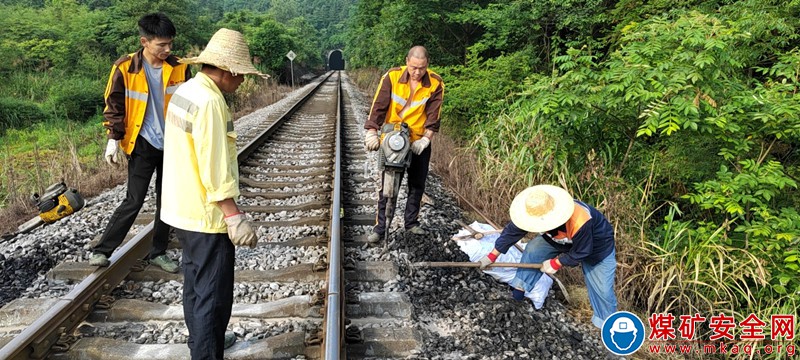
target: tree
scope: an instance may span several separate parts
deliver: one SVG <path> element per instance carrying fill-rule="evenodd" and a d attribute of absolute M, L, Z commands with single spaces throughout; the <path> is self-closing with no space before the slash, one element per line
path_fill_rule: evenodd
<path fill-rule="evenodd" d="M 320 42 L 319 32 L 312 26 L 312 24 L 303 17 L 300 17 L 290 20 L 286 30 L 291 40 L 291 48 L 298 55 L 294 61 L 299 64 L 312 68 L 321 68 L 324 64 L 322 49 Z"/>
<path fill-rule="evenodd" d="M 143 15 L 154 12 L 162 12 L 168 16 L 176 26 L 177 34 L 174 43 L 174 52 L 180 54 L 188 50 L 191 45 L 197 45 L 204 46 L 208 41 L 215 30 L 211 25 L 211 18 L 197 15 L 201 13 L 195 2 L 187 0 L 145 0 L 143 1 L 118 1 L 111 7 L 106 10 L 107 16 L 99 26 L 102 30 L 101 37 L 104 52 L 117 54 L 119 56 L 136 51 L 140 48 L 137 21 Z"/>
<path fill-rule="evenodd" d="M 286 60 L 285 56 L 292 47 L 292 40 L 284 26 L 272 19 L 266 17 L 261 19 L 254 24 L 245 28 L 245 35 L 249 44 L 252 56 L 257 57 L 260 61 L 262 68 L 274 74 L 281 74 Z"/>
<path fill-rule="evenodd" d="M 466 26 L 477 26 L 476 32 L 480 35 L 471 48 L 481 56 L 486 58 L 500 56 L 501 54 L 528 49 L 530 54 L 535 56 L 529 60 L 530 65 L 538 64 L 540 70 L 544 70 L 550 67 L 552 54 L 565 52 L 567 48 L 587 46 L 590 53 L 604 52 L 606 44 L 603 40 L 610 29 L 607 20 L 608 2 L 603 0 L 562 1 L 558 0 L 507 0 L 494 2 L 485 5 L 475 4 L 454 15 L 453 19 Z"/>

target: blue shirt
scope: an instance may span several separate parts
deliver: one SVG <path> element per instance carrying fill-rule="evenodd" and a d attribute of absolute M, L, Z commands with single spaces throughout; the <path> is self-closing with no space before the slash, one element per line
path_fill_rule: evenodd
<path fill-rule="evenodd" d="M 164 89 L 162 77 L 162 67 L 154 68 L 144 60 L 144 68 L 149 90 L 148 93 L 147 107 L 144 116 L 142 127 L 140 134 L 146 140 L 154 147 L 160 150 L 164 150 L 164 96 Z"/>
<path fill-rule="evenodd" d="M 576 233 L 567 242 L 561 241 L 555 241 L 547 233 L 542 236 L 548 243 L 561 253 L 558 257 L 560 263 L 565 266 L 575 266 L 584 261 L 591 265 L 594 265 L 606 258 L 614 249 L 615 243 L 613 228 L 607 219 L 596 209 L 579 201 L 575 200 L 575 211 L 588 211 L 590 219 L 580 227 Z M 509 222 L 505 227 L 495 243 L 495 249 L 502 253 L 506 253 L 510 247 L 517 243 L 520 239 L 526 235 L 527 231 L 519 228 L 513 222 Z"/>

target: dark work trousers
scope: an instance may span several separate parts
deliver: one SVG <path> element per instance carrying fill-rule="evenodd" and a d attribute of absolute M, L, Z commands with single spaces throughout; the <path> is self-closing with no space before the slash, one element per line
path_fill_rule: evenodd
<path fill-rule="evenodd" d="M 193 360 L 208 359 L 223 359 L 225 331 L 230 319 L 233 301 L 234 265 L 235 248 L 226 233 L 203 233 L 176 229 L 176 234 L 182 246 L 182 266 L 184 274 L 183 303 L 184 316 L 189 333 L 188 346 Z"/>
<path fill-rule="evenodd" d="M 128 160 L 128 176 L 126 197 L 113 214 L 98 244 L 92 250 L 110 257 L 113 251 L 121 244 L 134 222 L 144 202 L 154 170 L 156 173 L 156 207 L 153 242 L 153 246 L 149 255 L 151 259 L 166 253 L 169 239 L 169 226 L 160 220 L 161 188 L 161 180 L 163 169 L 163 151 L 154 147 L 142 137 L 138 136 L 134 148 Z"/>
<path fill-rule="evenodd" d="M 412 154 L 411 165 L 406 169 L 408 189 L 407 200 L 404 215 L 404 223 L 405 229 L 409 229 L 415 226 L 419 225 L 418 216 L 421 206 L 421 201 L 425 188 L 431 155 L 431 147 L 430 145 L 419 155 Z M 382 189 L 379 189 L 379 198 L 376 224 L 373 228 L 373 232 L 383 236 L 386 229 L 386 216 L 385 212 L 387 199 L 384 198 Z M 383 181 L 383 173 L 381 173 L 380 187 L 382 187 Z M 396 201 L 397 197 L 392 200 Z"/>

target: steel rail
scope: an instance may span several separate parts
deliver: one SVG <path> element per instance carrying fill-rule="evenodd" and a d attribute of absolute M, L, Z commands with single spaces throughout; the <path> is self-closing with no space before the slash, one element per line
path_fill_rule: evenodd
<path fill-rule="evenodd" d="M 331 210 L 329 256 L 328 285 L 326 309 L 324 347 L 324 360 L 340 360 L 343 344 L 343 331 L 344 323 L 343 304 L 344 300 L 343 291 L 343 272 L 342 268 L 343 248 L 341 238 L 341 221 L 343 209 L 341 205 L 342 165 L 342 142 L 343 137 L 342 128 L 344 119 L 343 112 L 343 104 L 341 84 L 341 73 L 339 73 L 337 83 L 336 137 L 333 192 Z"/>
<path fill-rule="evenodd" d="M 62 335 L 69 334 L 93 311 L 94 307 L 103 295 L 110 293 L 130 272 L 130 268 L 138 263 L 140 259 L 147 255 L 151 249 L 153 227 L 155 223 L 151 222 L 131 240 L 126 243 L 110 257 L 110 263 L 108 267 L 99 269 L 88 276 L 71 291 L 21 332 L 0 350 L 0 359 L 44 359 L 51 351 L 52 346 L 58 342 Z"/>
<path fill-rule="evenodd" d="M 313 96 L 322 84 L 326 82 L 333 72 L 328 72 L 319 83 L 288 110 L 271 126 L 259 134 L 243 147 L 238 153 L 237 160 L 241 163 L 245 160 L 265 142 L 277 129 L 299 109 L 305 104 L 305 102 Z"/>
<path fill-rule="evenodd" d="M 132 267 L 148 254 L 152 245 L 154 222 L 151 221 L 135 236 L 111 255 L 109 267 L 99 268 L 78 284 L 66 295 L 62 297 L 47 311 L 0 349 L 0 359 L 7 360 L 40 359 L 47 357 L 62 336 L 73 333 L 76 328 L 93 310 L 102 296 L 110 294 L 117 285 L 130 274 Z M 327 72 L 321 81 L 268 128 L 247 144 L 239 152 L 237 158 L 241 162 L 257 149 L 271 135 L 305 103 L 327 80 L 333 72 Z"/>

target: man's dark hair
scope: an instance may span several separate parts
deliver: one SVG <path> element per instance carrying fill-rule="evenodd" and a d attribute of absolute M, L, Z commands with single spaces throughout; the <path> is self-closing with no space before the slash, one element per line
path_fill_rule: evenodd
<path fill-rule="evenodd" d="M 154 37 L 164 38 L 174 38 L 176 34 L 176 29 L 171 20 L 163 13 L 150 13 L 152 14 L 147 14 L 141 17 L 138 22 L 139 32 L 140 36 L 144 37 L 151 41 Z"/>

